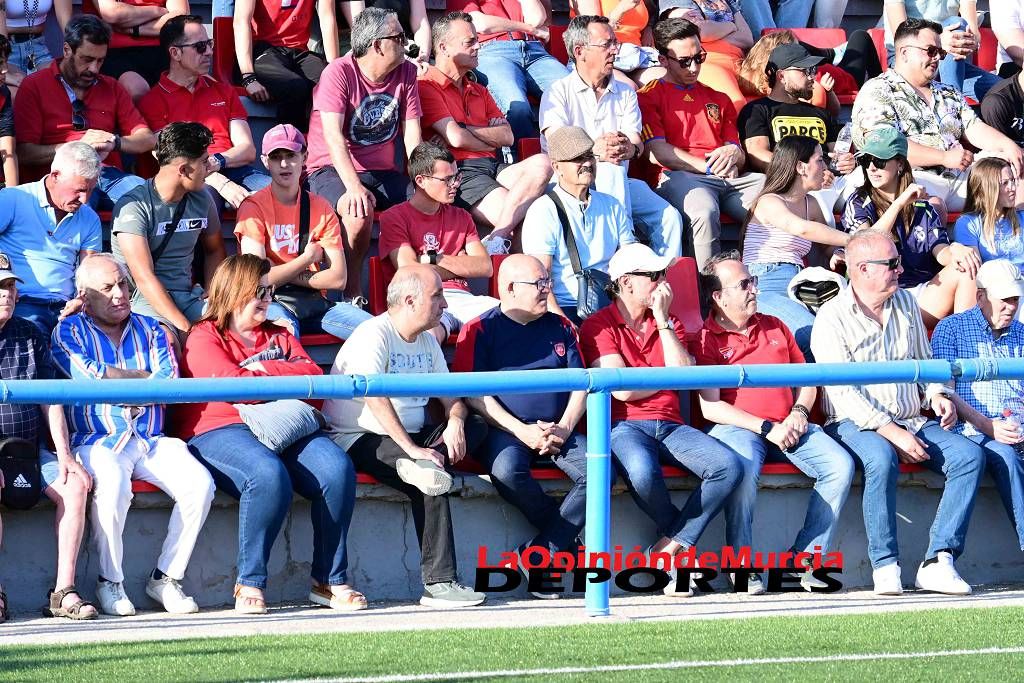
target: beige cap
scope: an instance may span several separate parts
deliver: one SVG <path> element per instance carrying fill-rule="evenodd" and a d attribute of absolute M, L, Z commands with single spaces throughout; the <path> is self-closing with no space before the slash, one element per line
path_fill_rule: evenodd
<path fill-rule="evenodd" d="M 647 246 L 639 243 L 633 243 L 622 247 L 613 255 L 609 262 L 608 273 L 611 279 L 615 280 L 626 274 L 636 272 L 655 272 L 667 270 L 672 258 L 668 256 L 659 256 Z"/>
<path fill-rule="evenodd" d="M 546 136 L 549 157 L 552 162 L 569 161 L 588 153 L 593 149 L 594 142 L 583 128 L 575 126 L 567 126 L 556 129 Z"/>
<path fill-rule="evenodd" d="M 978 269 L 976 280 L 977 288 L 986 290 L 990 298 L 999 299 L 1005 299 L 1015 297 L 1024 297 L 1024 280 L 1017 265 L 1005 259 L 995 259 L 986 262 Z"/>

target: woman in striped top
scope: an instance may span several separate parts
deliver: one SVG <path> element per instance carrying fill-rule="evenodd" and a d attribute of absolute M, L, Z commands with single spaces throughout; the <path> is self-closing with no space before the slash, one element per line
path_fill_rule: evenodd
<path fill-rule="evenodd" d="M 758 277 L 758 310 L 782 320 L 790 329 L 808 361 L 812 361 L 809 344 L 814 315 L 801 304 L 789 298 L 788 290 L 791 280 L 804 267 L 804 259 L 814 243 L 845 247 L 850 235 L 828 226 L 818 204 L 808 193 L 821 189 L 826 168 L 821 145 L 810 137 L 789 135 L 778 142 L 767 171 L 764 187 L 753 202 L 741 232 L 743 260 L 752 276 Z"/>

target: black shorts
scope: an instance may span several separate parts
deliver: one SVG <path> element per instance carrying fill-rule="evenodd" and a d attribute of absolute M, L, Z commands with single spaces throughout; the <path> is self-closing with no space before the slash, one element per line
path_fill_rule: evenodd
<path fill-rule="evenodd" d="M 463 178 L 455 200 L 455 206 L 469 211 L 493 190 L 503 187 L 496 179 L 497 175 L 509 165 L 500 162 L 493 158 L 483 158 L 467 159 L 459 162 L 458 166 Z"/>
<path fill-rule="evenodd" d="M 384 170 L 360 172 L 358 176 L 362 184 L 373 193 L 376 202 L 375 209 L 377 213 L 403 202 L 408 198 L 409 178 L 400 172 Z M 325 166 L 313 172 L 309 177 L 308 184 L 311 191 L 327 200 L 336 211 L 338 200 L 347 191 L 334 166 Z"/>
<path fill-rule="evenodd" d="M 107 56 L 101 69 L 102 74 L 116 78 L 129 71 L 134 71 L 144 78 L 151 87 L 156 85 L 163 71 L 169 70 L 169 57 L 167 52 L 158 46 L 141 46 L 139 47 L 128 47 L 108 50 Z"/>

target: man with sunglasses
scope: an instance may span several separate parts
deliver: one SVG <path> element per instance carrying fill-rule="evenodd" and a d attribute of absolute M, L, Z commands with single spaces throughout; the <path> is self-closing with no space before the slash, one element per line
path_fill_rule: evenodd
<path fill-rule="evenodd" d="M 586 511 L 586 438 L 575 431 L 585 409 L 586 391 L 539 394 L 508 393 L 466 399 L 472 409 L 484 417 L 490 425 L 488 437 L 474 456 L 485 466 L 498 493 L 523 513 L 538 533 L 514 550 L 520 558 L 534 559 L 526 549 L 540 547 L 551 553 L 562 551 L 575 552 L 576 539 L 584 523 Z M 500 305 L 462 327 L 452 368 L 456 372 L 555 370 L 584 367 L 576 331 L 566 319 L 549 311 L 547 301 L 552 282 L 545 267 L 534 257 L 517 253 L 504 260 L 498 272 Z M 549 459 L 571 479 L 573 484 L 561 501 L 547 493 L 530 472 L 535 461 Z M 559 592 L 533 592 L 534 598 L 558 598 Z"/>
<path fill-rule="evenodd" d="M 122 170 L 121 153 L 144 154 L 153 149 L 156 140 L 125 89 L 114 79 L 99 73 L 106 56 L 111 35 L 110 27 L 94 15 L 78 15 L 68 23 L 64 33 L 64 57 L 43 70 L 26 77 L 15 100 L 15 124 L 17 132 L 19 161 L 25 166 L 27 179 L 38 177 L 53 158 L 56 148 L 65 142 L 80 140 L 92 146 L 104 163 L 92 204 L 100 206 L 99 196 L 113 204 L 129 191 L 143 184 L 143 180 Z"/>
<path fill-rule="evenodd" d="M 467 278 L 489 278 L 492 274 L 491 260 L 479 237 L 472 217 L 469 212 L 455 205 L 457 190 L 463 178 L 452 152 L 430 141 L 417 146 L 410 157 L 409 168 L 416 190 L 409 200 L 391 208 L 381 214 L 378 248 L 384 263 L 385 278 L 389 278 L 398 268 L 418 263 L 428 265 L 437 271 L 442 279 L 447 309 L 432 332 L 442 345 L 459 329 L 460 325 L 497 306 L 499 302 L 492 297 L 471 294 Z"/>
<path fill-rule="evenodd" d="M 895 128 L 908 139 L 908 159 L 914 168 L 915 180 L 926 188 L 929 194 L 943 199 L 949 211 L 962 211 L 966 198 L 968 172 L 976 156 L 967 146 L 981 149 L 980 155 L 997 156 L 1008 161 L 1019 178 L 1024 171 L 1024 152 L 1009 138 L 981 120 L 966 102 L 962 93 L 937 81 L 939 65 L 945 54 L 941 44 L 942 25 L 922 19 L 908 19 L 899 25 L 894 36 L 896 54 L 893 68 L 866 82 L 859 92 L 852 110 L 853 140 L 858 148 L 863 147 L 867 133 L 885 127 Z"/>
<path fill-rule="evenodd" d="M 325 69 L 315 93 L 308 134 L 309 154 L 306 164 L 310 189 L 326 199 L 334 206 L 342 222 L 347 271 L 352 274 L 344 290 L 347 297 L 353 299 L 362 295 L 361 274 L 370 243 L 374 214 L 405 201 L 409 180 L 398 157 L 400 134 L 406 158 L 421 141 L 420 100 L 416 79 L 417 68 L 405 55 L 406 37 L 395 13 L 376 7 L 368 7 L 353 21 L 351 37 L 352 52 L 333 62 Z"/>
<path fill-rule="evenodd" d="M 945 486 L 930 533 L 928 549 L 916 575 L 916 587 L 929 591 L 961 595 L 970 594 L 971 588 L 958 574 L 953 562 L 964 550 L 966 534 L 985 460 L 981 446 L 950 430 L 957 424 L 957 411 L 948 386 L 938 383 L 890 383 L 826 386 L 823 406 L 827 417 L 826 432 L 845 447 L 864 471 L 863 510 L 875 594 L 896 595 L 903 591 L 897 536 L 897 486 L 900 463 L 916 463 L 945 477 Z M 901 259 L 889 233 L 866 228 L 855 233 L 846 247 L 847 273 L 851 284 L 819 309 L 812 332 L 811 347 L 817 363 L 929 360 L 933 355 L 918 305 L 911 292 L 900 288 Z M 923 417 L 921 410 L 931 408 L 936 418 Z"/>
<path fill-rule="evenodd" d="M 740 223 L 746 218 L 747 208 L 763 184 L 764 176 L 758 173 L 744 173 L 746 157 L 739 143 L 736 112 L 728 96 L 698 82 L 701 66 L 707 53 L 701 48 L 699 28 L 687 19 L 673 18 L 658 22 L 654 29 L 655 42 L 666 76 L 645 86 L 638 94 L 644 125 L 642 135 L 646 150 L 661 169 L 657 193 L 680 210 L 689 223 L 691 246 L 699 267 L 720 250 L 721 211 Z"/>
<path fill-rule="evenodd" d="M 248 195 L 269 185 L 271 179 L 264 170 L 253 164 L 256 153 L 246 112 L 232 84 L 217 81 L 209 75 L 215 43 L 209 38 L 201 17 L 194 15 L 181 15 L 168 20 L 160 30 L 160 45 L 169 58 L 169 69 L 162 74 L 159 81 L 139 102 L 139 109 L 152 130 L 158 132 L 173 121 L 195 121 L 201 123 L 213 132 L 214 140 L 210 147 L 210 172 L 206 179 L 206 186 L 220 204 L 226 203 L 236 210 Z"/>
<path fill-rule="evenodd" d="M 708 433 L 740 454 L 744 476 L 725 506 L 726 544 L 738 550 L 753 547 L 752 524 L 760 471 L 765 461 L 791 462 L 815 480 L 804 523 L 789 551 L 794 556 L 793 568 L 801 573 L 801 586 L 808 591 L 824 585 L 810 574 L 812 553 L 829 553 L 855 469 L 851 457 L 817 425 L 808 422 L 818 392 L 815 387 L 705 389 L 700 392 L 701 412 L 713 426 Z M 695 356 L 700 366 L 805 363 L 805 359 L 789 329 L 777 318 L 757 312 L 757 276 L 751 276 L 737 251 L 719 253 L 706 264 L 701 275 L 702 293 L 710 312 L 702 327 Z M 758 593 L 765 591 L 759 577 L 751 576 L 747 591 Z"/>

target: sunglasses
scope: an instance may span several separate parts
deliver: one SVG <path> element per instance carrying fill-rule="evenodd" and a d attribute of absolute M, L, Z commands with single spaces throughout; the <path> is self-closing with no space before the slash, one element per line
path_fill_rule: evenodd
<path fill-rule="evenodd" d="M 636 271 L 628 273 L 630 275 L 635 275 L 647 277 L 653 282 L 658 282 L 665 274 L 665 270 L 661 270 L 657 271 Z"/>
<path fill-rule="evenodd" d="M 861 263 L 877 264 L 886 266 L 888 270 L 893 271 L 897 270 L 901 264 L 901 256 L 897 256 L 889 259 L 866 260 Z"/>
<path fill-rule="evenodd" d="M 912 47 L 926 52 L 928 60 L 943 59 L 947 56 L 947 51 L 939 47 L 933 46 L 924 47 L 915 45 L 907 45 L 903 47 Z"/>
<path fill-rule="evenodd" d="M 784 70 L 789 71 L 798 71 L 802 72 L 809 78 L 814 78 L 816 75 L 818 67 L 816 66 L 810 66 L 808 67 L 794 67 Z"/>
<path fill-rule="evenodd" d="M 721 287 L 721 289 L 728 289 L 737 288 L 743 291 L 748 291 L 752 288 L 756 288 L 758 283 L 758 276 L 750 276 L 733 285 L 725 286 Z"/>
<path fill-rule="evenodd" d="M 191 47 L 200 55 L 204 54 L 209 50 L 212 52 L 215 42 L 212 38 L 204 41 L 198 41 L 193 43 L 177 45 L 175 46 L 181 48 Z"/>
<path fill-rule="evenodd" d="M 708 53 L 703 50 L 696 55 L 689 57 L 684 57 L 676 59 L 666 56 L 670 60 L 675 61 L 682 69 L 690 69 L 693 64 L 703 64 L 707 58 Z"/>
<path fill-rule="evenodd" d="M 859 158 L 860 165 L 866 170 L 870 167 L 873 167 L 878 170 L 883 170 L 890 159 L 883 159 L 869 155 L 865 155 Z"/>
<path fill-rule="evenodd" d="M 72 110 L 72 128 L 76 131 L 82 131 L 88 129 L 88 123 L 85 115 L 86 105 L 83 100 L 77 98 L 71 102 Z"/>
<path fill-rule="evenodd" d="M 258 285 L 255 290 L 255 298 L 260 300 L 273 298 L 276 288 L 272 285 Z"/>
<path fill-rule="evenodd" d="M 401 33 L 382 37 L 377 40 L 393 40 L 403 45 L 407 43 L 408 41 L 406 34 L 402 31 Z"/>
<path fill-rule="evenodd" d="M 531 285 L 535 287 L 540 291 L 549 291 L 552 286 L 552 282 L 551 278 L 541 278 L 535 281 L 513 281 L 513 284 L 518 284 Z"/>

